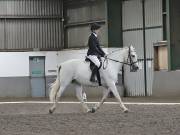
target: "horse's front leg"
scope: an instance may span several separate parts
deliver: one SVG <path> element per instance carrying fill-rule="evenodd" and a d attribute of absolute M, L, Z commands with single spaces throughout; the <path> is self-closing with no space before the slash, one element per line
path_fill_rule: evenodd
<path fill-rule="evenodd" d="M 82 106 L 86 113 L 87 112 L 91 112 L 87 105 L 84 101 L 82 91 L 82 86 L 77 84 L 73 85 L 75 86 L 76 92 L 76 96 L 81 103 Z"/>
<path fill-rule="evenodd" d="M 91 112 L 93 113 L 99 109 L 101 105 L 105 102 L 106 98 L 107 98 L 110 91 L 110 89 L 104 88 L 103 91 L 103 96 L 100 102 L 96 105 L 94 105 L 96 106 L 92 108 Z"/>
<path fill-rule="evenodd" d="M 108 85 L 114 95 L 119 102 L 121 108 L 122 108 L 125 113 L 129 112 L 128 111 L 128 109 L 127 109 L 122 101 L 120 96 L 118 92 L 116 87 L 115 82 L 111 82 L 109 83 L 108 84 Z"/>

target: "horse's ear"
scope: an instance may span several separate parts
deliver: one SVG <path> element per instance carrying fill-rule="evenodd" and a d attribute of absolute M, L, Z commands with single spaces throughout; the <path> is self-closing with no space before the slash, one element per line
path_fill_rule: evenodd
<path fill-rule="evenodd" d="M 130 44 L 129 48 L 131 51 L 132 47 L 132 44 Z"/>
<path fill-rule="evenodd" d="M 131 43 L 130 47 L 132 51 L 134 48 L 134 47 Z"/>

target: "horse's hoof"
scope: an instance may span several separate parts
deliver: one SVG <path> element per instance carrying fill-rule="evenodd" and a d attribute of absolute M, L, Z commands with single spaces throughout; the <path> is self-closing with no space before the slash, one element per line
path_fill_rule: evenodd
<path fill-rule="evenodd" d="M 129 112 L 127 108 L 125 111 L 124 109 L 124 113 L 128 113 Z"/>
<path fill-rule="evenodd" d="M 87 113 L 91 113 L 91 110 L 89 109 L 88 108 Z"/>
<path fill-rule="evenodd" d="M 91 113 L 95 113 L 96 109 L 95 111 L 95 108 L 92 108 L 91 111 Z"/>
<path fill-rule="evenodd" d="M 49 114 L 52 114 L 53 112 L 53 110 L 49 109 Z"/>

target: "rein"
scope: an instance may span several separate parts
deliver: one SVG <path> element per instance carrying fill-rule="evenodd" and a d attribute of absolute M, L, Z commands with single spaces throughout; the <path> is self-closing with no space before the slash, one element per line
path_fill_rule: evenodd
<path fill-rule="evenodd" d="M 139 61 L 133 62 L 132 63 L 132 59 L 130 55 L 130 48 L 129 46 L 128 56 L 127 61 L 128 61 L 129 58 L 130 62 L 122 62 L 114 59 L 108 58 L 107 56 L 112 54 L 117 51 L 121 50 L 123 49 L 120 49 L 113 51 L 104 57 L 105 58 L 103 62 L 103 69 L 106 69 L 108 64 L 108 60 L 115 61 L 113 62 L 124 64 L 122 65 L 127 65 L 131 67 L 132 65 L 138 62 Z M 106 62 L 106 67 L 104 63 Z"/>

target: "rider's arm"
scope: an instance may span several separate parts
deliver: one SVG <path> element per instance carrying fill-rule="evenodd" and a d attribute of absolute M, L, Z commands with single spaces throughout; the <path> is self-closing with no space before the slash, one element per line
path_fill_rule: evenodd
<path fill-rule="evenodd" d="M 97 45 L 97 47 L 101 53 L 101 56 L 104 57 L 105 55 L 105 53 L 99 45 Z"/>

